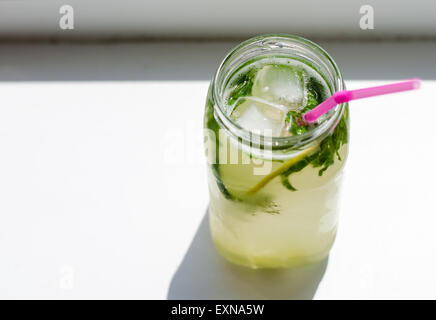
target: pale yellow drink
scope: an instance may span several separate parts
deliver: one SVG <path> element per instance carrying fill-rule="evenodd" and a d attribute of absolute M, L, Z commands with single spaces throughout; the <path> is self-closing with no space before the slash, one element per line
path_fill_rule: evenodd
<path fill-rule="evenodd" d="M 210 207 L 210 224 L 213 241 L 221 254 L 234 263 L 255 268 L 267 267 L 271 268 L 292 266 L 316 261 L 326 257 L 335 238 L 337 225 L 337 205 L 343 162 L 338 161 L 325 172 L 324 176 L 318 177 L 318 169 L 307 167 L 301 171 L 292 175 L 292 182 L 298 191 L 291 192 L 283 187 L 279 177 L 273 178 L 268 184 L 255 194 L 248 195 L 239 202 L 226 199 L 218 188 L 213 172 L 209 168 Z M 229 164 L 223 165 L 222 174 L 232 175 L 237 186 L 247 190 L 253 186 L 259 181 L 259 177 L 250 175 L 249 171 L 253 169 L 254 165 L 241 165 Z M 345 160 L 347 149 L 347 144 L 340 149 L 341 158 Z M 279 167 L 281 163 L 272 162 L 273 168 Z M 264 207 L 261 202 L 267 203 Z"/>
<path fill-rule="evenodd" d="M 254 268 L 274 268 L 294 266 L 318 261 L 326 257 L 334 241 L 337 228 L 339 190 L 343 167 L 348 151 L 348 111 L 346 106 L 342 106 L 325 120 L 332 122 L 324 128 L 310 128 L 302 136 L 306 137 L 311 136 L 307 143 L 290 143 L 282 148 L 272 148 L 262 153 L 258 146 L 251 147 L 238 141 L 238 134 L 232 131 L 232 125 L 234 110 L 227 112 L 227 119 L 223 119 L 223 113 L 216 111 L 217 103 L 210 91 L 205 116 L 205 126 L 209 131 L 209 139 L 217 138 L 217 152 L 209 166 L 210 214 L 210 225 L 212 238 L 219 252 L 231 262 Z M 271 73 L 265 75 L 271 68 L 259 67 L 256 72 L 270 81 Z M 285 110 L 297 110 L 298 106 L 292 105 L 283 100 Z M 267 121 L 276 116 L 268 113 L 268 108 L 266 115 Z M 331 91 L 325 82 L 326 94 L 330 95 Z M 257 95 L 256 91 L 250 88 L 249 95 Z M 232 108 L 246 108 L 243 103 Z M 289 170 L 297 167 L 291 174 L 285 175 Z M 225 149 L 224 156 L 217 155 Z M 257 105 L 258 109 L 263 112 L 262 106 Z M 329 153 L 331 148 L 336 148 L 333 153 Z M 254 79 L 259 82 L 259 74 Z"/>

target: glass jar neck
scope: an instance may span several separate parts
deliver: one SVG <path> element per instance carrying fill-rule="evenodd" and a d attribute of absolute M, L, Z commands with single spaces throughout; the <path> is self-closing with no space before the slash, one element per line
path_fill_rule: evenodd
<path fill-rule="evenodd" d="M 273 149 L 281 149 L 298 148 L 312 143 L 326 136 L 339 120 L 345 108 L 345 104 L 339 105 L 328 114 L 326 120 L 316 127 L 301 135 L 285 137 L 266 137 L 256 134 L 244 129 L 231 119 L 226 111 L 224 92 L 232 76 L 242 67 L 254 60 L 282 57 L 300 61 L 312 67 L 325 81 L 331 94 L 345 89 L 342 76 L 336 64 L 326 51 L 314 43 L 306 39 L 297 36 L 279 35 L 263 35 L 248 40 L 233 49 L 225 58 L 217 70 L 211 84 L 211 91 L 214 104 L 215 115 L 221 126 L 233 136 L 239 138 L 245 143 L 250 144 L 253 140 L 262 142 L 263 146 Z"/>

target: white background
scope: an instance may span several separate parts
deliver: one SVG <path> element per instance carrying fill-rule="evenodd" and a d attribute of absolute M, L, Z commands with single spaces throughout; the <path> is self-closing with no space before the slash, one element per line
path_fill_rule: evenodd
<path fill-rule="evenodd" d="M 205 165 L 202 152 L 202 117 L 208 81 L 221 58 L 235 43 L 220 42 L 160 43 L 145 44 L 69 45 L 0 45 L 0 298 L 278 298 L 356 299 L 409 298 L 435 298 L 436 240 L 436 206 L 434 200 L 434 160 L 436 156 L 433 121 L 436 117 L 434 94 L 436 90 L 435 68 L 436 44 L 432 42 L 383 43 L 321 42 L 338 62 L 350 89 L 416 76 L 424 78 L 422 90 L 352 102 L 350 156 L 345 171 L 338 236 L 328 261 L 308 267 L 278 272 L 254 272 L 229 265 L 217 255 L 211 243 L 205 216 L 208 204 Z M 169 140 L 186 144 L 186 153 L 174 160 Z"/>

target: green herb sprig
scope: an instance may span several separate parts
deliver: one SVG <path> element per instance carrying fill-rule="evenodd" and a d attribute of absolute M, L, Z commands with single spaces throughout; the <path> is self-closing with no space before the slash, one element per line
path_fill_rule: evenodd
<path fill-rule="evenodd" d="M 348 106 L 347 106 L 339 122 L 332 133 L 325 137 L 320 144 L 318 151 L 298 162 L 289 168 L 281 174 L 281 181 L 283 186 L 292 191 L 297 191 L 289 181 L 289 176 L 293 173 L 299 172 L 310 164 L 315 168 L 320 168 L 317 175 L 321 176 L 330 166 L 334 164 L 335 155 L 340 162 L 342 160 L 339 153 L 340 147 L 348 142 Z M 305 124 L 302 118 L 302 115 L 316 107 L 320 102 L 326 99 L 324 88 L 316 79 L 311 77 L 308 82 L 307 101 L 306 105 L 301 111 L 289 111 L 286 120 L 289 124 L 289 131 L 294 135 L 300 135 L 308 131 L 311 125 Z"/>

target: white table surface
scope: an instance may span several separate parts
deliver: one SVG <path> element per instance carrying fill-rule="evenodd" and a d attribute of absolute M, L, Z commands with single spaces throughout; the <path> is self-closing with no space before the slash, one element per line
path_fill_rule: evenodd
<path fill-rule="evenodd" d="M 147 44 L 102 45 L 46 45 L 0 44 L 0 298 L 123 298 L 146 299 L 185 298 L 302 298 L 331 299 L 436 298 L 436 208 L 434 191 L 436 147 L 434 125 L 436 117 L 436 42 L 389 43 L 322 43 L 335 58 L 343 71 L 349 89 L 420 75 L 424 80 L 422 90 L 352 103 L 350 156 L 345 170 L 338 237 L 328 260 L 318 265 L 278 272 L 258 272 L 232 266 L 221 260 L 212 246 L 208 231 L 206 214 L 208 203 L 205 165 L 202 152 L 202 117 L 208 81 L 220 59 L 234 43 L 156 43 Z M 178 146 L 184 146 L 181 157 L 173 158 Z"/>

